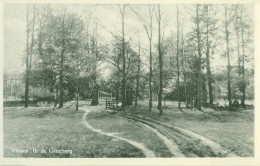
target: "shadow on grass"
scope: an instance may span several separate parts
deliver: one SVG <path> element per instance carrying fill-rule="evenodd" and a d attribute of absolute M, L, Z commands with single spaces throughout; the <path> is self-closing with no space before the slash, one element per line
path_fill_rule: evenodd
<path fill-rule="evenodd" d="M 3 104 L 4 107 L 24 107 L 25 103 L 23 101 L 19 101 L 18 100 L 14 101 L 4 101 Z M 37 101 L 29 101 L 29 107 L 38 107 Z"/>

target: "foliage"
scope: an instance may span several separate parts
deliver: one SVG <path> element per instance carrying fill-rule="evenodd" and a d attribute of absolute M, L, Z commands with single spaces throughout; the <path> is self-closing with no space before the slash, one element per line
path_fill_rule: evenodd
<path fill-rule="evenodd" d="M 123 78 L 125 75 L 125 86 L 132 89 L 136 88 L 136 81 L 138 73 L 137 69 L 140 61 L 141 66 L 139 84 L 139 96 L 147 97 L 149 94 L 149 73 L 151 72 L 148 60 L 150 61 L 150 47 L 144 48 L 144 44 L 133 39 L 136 35 L 129 37 L 125 34 L 123 43 L 123 36 L 113 32 L 102 25 L 102 28 L 112 35 L 112 40 L 108 42 L 102 41 L 103 39 L 98 30 L 99 24 L 92 19 L 85 20 L 76 12 L 69 11 L 67 6 L 38 5 L 36 15 L 35 30 L 33 52 L 33 63 L 31 73 L 30 86 L 34 88 L 45 89 L 45 91 L 58 97 L 61 90 L 61 77 L 64 77 L 62 83 L 68 100 L 76 97 L 77 92 L 82 99 L 90 98 L 93 89 L 97 88 L 102 91 L 118 94 L 123 87 Z M 215 5 L 205 4 L 201 5 L 191 5 L 187 8 L 179 4 L 179 11 L 178 34 L 175 26 L 169 33 L 166 29 L 167 25 L 167 11 L 163 12 L 159 19 L 160 9 L 165 7 L 162 5 L 147 6 L 146 16 L 151 19 L 147 22 L 141 14 L 143 13 L 137 5 L 125 6 L 124 15 L 128 15 L 128 12 L 134 14 L 134 16 L 129 16 L 134 18 L 141 23 L 138 32 L 142 29 L 148 38 L 147 43 L 152 36 L 151 30 L 155 29 L 155 34 L 160 32 L 161 36 L 150 41 L 152 53 L 152 96 L 158 97 L 160 90 L 160 81 L 162 84 L 163 92 L 169 98 L 176 100 L 178 72 L 179 70 L 179 90 L 182 102 L 187 97 L 195 101 L 198 95 L 199 85 L 201 83 L 201 92 L 204 102 L 208 100 L 209 84 L 207 83 L 211 82 L 214 99 L 224 97 L 225 90 L 220 93 L 220 89 L 226 89 L 226 83 L 228 79 L 226 64 L 218 64 L 223 68 L 218 68 L 215 61 L 215 57 L 221 55 L 226 59 L 225 37 L 224 10 L 223 5 Z M 234 98 L 240 98 L 245 87 L 250 90 L 246 91 L 246 96 L 253 97 L 253 34 L 253 25 L 251 16 L 246 5 L 228 5 L 228 9 L 229 41 L 230 45 L 231 71 L 230 75 L 232 96 Z M 186 23 L 182 18 L 185 11 L 189 11 L 190 25 L 186 27 Z M 176 39 L 179 34 L 178 57 L 179 69 L 177 69 L 177 43 Z M 209 56 L 211 74 L 208 74 L 207 53 Z M 125 53 L 125 70 L 123 73 L 123 45 Z M 244 75 L 241 74 L 242 59 L 245 64 Z M 160 80 L 160 61 L 162 61 L 162 80 Z M 138 44 L 141 50 L 139 59 L 139 54 L 137 50 Z M 200 34 L 200 42 L 199 47 L 197 32 Z M 201 51 L 201 55 L 198 54 L 198 47 Z M 242 36 L 242 26 L 243 28 L 243 41 L 241 40 Z M 151 23 L 153 17 L 155 22 Z M 161 28 L 158 23 L 162 23 Z M 237 42 L 237 33 L 239 39 Z"/>

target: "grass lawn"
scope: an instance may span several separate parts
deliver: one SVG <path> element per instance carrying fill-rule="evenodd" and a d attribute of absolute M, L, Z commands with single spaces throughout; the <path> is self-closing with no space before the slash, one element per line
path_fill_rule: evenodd
<path fill-rule="evenodd" d="M 142 143 L 149 149 L 155 152 L 156 156 L 159 157 L 171 157 L 171 154 L 167 148 L 162 140 L 153 132 L 142 125 L 134 122 L 125 118 L 117 116 L 118 115 L 111 115 L 110 113 L 106 112 L 104 107 L 98 107 L 98 109 L 89 113 L 87 117 L 87 122 L 92 126 L 95 128 L 100 129 L 105 132 L 119 133 L 117 135 L 137 142 Z"/>
<path fill-rule="evenodd" d="M 204 111 L 210 111 L 219 117 L 219 119 L 213 116 L 198 111 L 194 111 L 187 109 L 183 109 L 184 113 L 180 112 L 176 107 L 168 107 L 164 111 L 163 116 L 158 116 L 158 110 L 154 110 L 149 114 L 144 110 L 147 110 L 146 106 L 141 105 L 134 114 L 142 114 L 150 118 L 162 121 L 176 125 L 183 128 L 188 129 L 214 141 L 218 143 L 225 148 L 241 156 L 246 157 L 250 157 L 254 156 L 254 110 L 252 109 L 243 110 L 242 112 L 220 111 L 216 111 L 208 110 L 208 108 L 203 108 Z"/>
<path fill-rule="evenodd" d="M 122 141 L 113 141 L 112 138 L 95 133 L 88 129 L 84 126 L 82 118 L 84 111 L 75 112 L 74 108 L 70 109 L 60 109 L 52 110 L 34 107 L 34 108 L 23 109 L 9 108 L 4 108 L 4 157 L 36 157 L 40 158 L 45 157 L 52 157 L 56 158 L 69 157 L 81 158 L 86 157 L 86 158 L 99 157 L 144 157 L 144 154 L 134 147 Z M 66 150 L 72 150 L 72 153 L 59 153 L 59 150 L 55 153 L 48 152 L 49 149 Z M 12 152 L 12 148 L 23 150 L 28 150 L 28 153 L 20 153 Z M 41 148 L 47 150 L 46 153 L 40 153 Z M 32 153 L 33 148 L 38 150 L 39 153 Z"/>
<path fill-rule="evenodd" d="M 19 107 L 10 107 L 12 104 L 8 103 L 10 106 L 4 108 L 4 157 L 52 157 L 56 158 L 67 157 L 81 158 L 108 157 L 144 157 L 144 155 L 140 150 L 129 144 L 123 141 L 96 133 L 86 127 L 82 118 L 85 112 L 82 109 L 76 112 L 74 107 L 69 108 L 67 107 L 60 109 L 53 109 L 38 107 L 33 107 L 26 109 Z M 173 124 L 197 133 L 218 143 L 225 148 L 243 157 L 250 157 L 254 156 L 254 109 L 249 109 L 237 112 L 223 111 L 214 111 L 209 109 L 203 108 L 203 110 L 213 113 L 219 117 L 219 118 L 201 112 L 183 109 L 184 113 L 177 110 L 174 103 L 171 104 L 167 103 L 167 107 L 162 116 L 158 116 L 158 110 L 154 109 L 151 113 L 147 114 L 147 104 L 141 102 L 137 110 L 128 109 L 127 111 L 137 114 L 144 115 L 155 120 L 158 120 Z M 171 157 L 170 153 L 162 141 L 156 134 L 143 126 L 130 120 L 106 112 L 104 106 L 90 107 L 96 109 L 87 115 L 87 122 L 92 126 L 105 132 L 119 133 L 117 135 L 143 144 L 149 149 L 155 152 L 157 157 Z M 60 150 L 71 150 L 73 153 L 52 153 L 48 151 L 49 149 Z M 28 150 L 28 153 L 16 153 L 17 149 L 24 150 Z M 31 152 L 33 148 L 38 150 L 38 153 Z M 41 149 L 47 150 L 46 153 L 40 153 Z M 84 104 L 88 107 L 84 101 L 79 104 Z"/>

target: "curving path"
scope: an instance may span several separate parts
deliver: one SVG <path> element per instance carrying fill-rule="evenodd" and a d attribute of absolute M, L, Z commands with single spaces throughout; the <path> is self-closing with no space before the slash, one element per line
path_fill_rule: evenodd
<path fill-rule="evenodd" d="M 149 129 L 151 131 L 155 133 L 164 143 L 174 157 L 198 156 L 200 152 L 197 152 L 196 149 L 197 144 L 195 143 L 199 140 L 202 149 L 203 148 L 209 149 L 214 155 L 212 156 L 225 157 L 240 157 L 235 154 L 224 148 L 215 142 L 204 137 L 203 136 L 189 130 L 167 123 L 147 118 L 134 115 L 126 114 L 120 114 L 118 115 L 133 121 L 134 123 L 138 123 Z M 146 157 L 155 157 L 155 153 L 147 148 L 141 143 L 125 138 L 119 136 L 115 133 L 107 133 L 101 130 L 94 128 L 86 121 L 86 115 L 94 109 L 86 108 L 80 108 L 85 111 L 83 118 L 84 124 L 90 129 L 98 133 L 118 139 L 126 142 L 134 146 L 142 151 Z M 193 141 L 195 148 L 194 150 L 188 150 L 183 149 L 180 144 L 180 140 L 187 142 L 188 143 Z M 190 152 L 187 155 L 187 150 Z"/>
<path fill-rule="evenodd" d="M 240 157 L 234 153 L 231 152 L 221 146 L 215 142 L 196 133 L 186 129 L 167 123 L 150 119 L 148 118 L 137 116 L 127 114 L 121 115 L 121 116 L 135 121 L 149 126 L 150 128 L 155 129 L 163 134 L 168 137 L 174 139 L 174 137 L 178 136 L 182 138 L 183 140 L 190 141 L 200 140 L 201 143 L 204 144 L 205 147 L 209 147 L 214 154 L 218 156 L 231 157 Z"/>
<path fill-rule="evenodd" d="M 152 131 L 162 140 L 163 140 L 164 143 L 173 156 L 178 157 L 185 157 L 185 156 L 179 149 L 177 144 L 173 141 L 172 141 L 166 137 L 166 136 L 161 133 L 156 129 L 149 126 L 145 124 L 138 122 L 140 124 L 144 126 Z"/>
<path fill-rule="evenodd" d="M 86 120 L 86 118 L 89 112 L 90 112 L 92 111 L 87 108 L 80 108 L 85 111 L 85 113 L 83 117 L 83 121 L 86 126 L 87 127 L 93 131 L 98 133 L 104 135 L 118 139 L 126 142 L 134 146 L 139 149 L 143 152 L 145 156 L 150 158 L 155 157 L 155 153 L 147 148 L 142 144 L 131 140 L 129 139 L 117 136 L 115 133 L 108 133 L 104 132 L 101 130 L 93 128 Z"/>

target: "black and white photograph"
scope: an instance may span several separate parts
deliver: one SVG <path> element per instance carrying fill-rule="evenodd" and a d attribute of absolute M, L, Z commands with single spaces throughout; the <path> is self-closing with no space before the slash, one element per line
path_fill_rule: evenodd
<path fill-rule="evenodd" d="M 2 69 L 3 137 L 3 158 L 164 158 L 255 158 L 255 153 L 255 21 L 255 3 L 153 3 L 148 1 L 142 4 L 136 3 L 35 3 L 31 1 L 27 3 L 3 3 L 3 56 Z"/>

